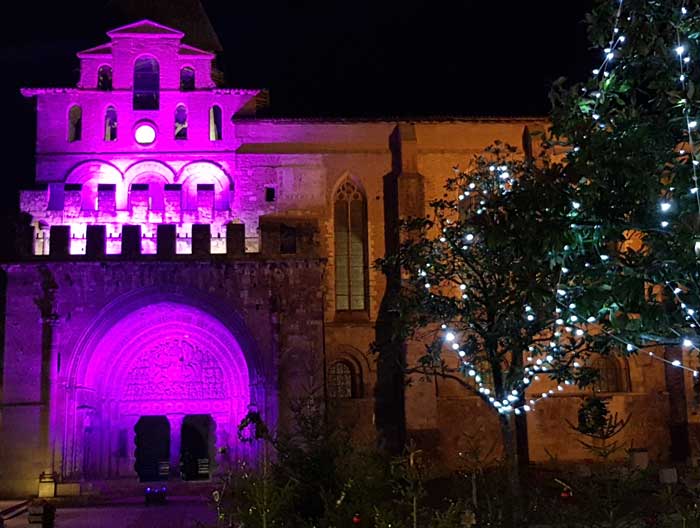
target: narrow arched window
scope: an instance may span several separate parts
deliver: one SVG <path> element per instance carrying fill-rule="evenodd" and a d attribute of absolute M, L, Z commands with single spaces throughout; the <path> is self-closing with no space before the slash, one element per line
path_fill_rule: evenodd
<path fill-rule="evenodd" d="M 117 137 L 117 114 L 116 110 L 113 106 L 109 106 L 105 112 L 104 133 L 104 141 L 116 141 Z"/>
<path fill-rule="evenodd" d="M 629 374 L 626 361 L 622 357 L 619 361 L 615 356 L 601 356 L 595 358 L 591 363 L 591 367 L 597 371 L 598 377 L 592 385 L 593 390 L 597 392 L 611 393 L 620 392 L 626 392 L 630 391 Z"/>
<path fill-rule="evenodd" d="M 215 105 L 210 108 L 209 118 L 209 122 L 210 140 L 217 141 L 222 139 L 222 112 L 220 106 Z"/>
<path fill-rule="evenodd" d="M 328 387 L 328 396 L 332 399 L 348 399 L 357 397 L 357 386 L 355 373 L 352 365 L 345 361 L 337 361 L 330 366 L 327 379 Z"/>
<path fill-rule="evenodd" d="M 98 90 L 107 91 L 112 90 L 112 68 L 107 65 L 102 65 L 98 70 Z"/>
<path fill-rule="evenodd" d="M 159 64 L 154 58 L 148 57 L 142 57 L 136 60 L 134 68 L 133 97 L 133 106 L 134 110 L 157 110 L 159 107 Z"/>
<path fill-rule="evenodd" d="M 180 91 L 195 91 L 195 72 L 193 68 L 189 67 L 183 67 L 180 71 Z"/>
<path fill-rule="evenodd" d="M 187 139 L 187 129 L 188 125 L 187 120 L 187 108 L 183 105 L 177 105 L 175 113 L 175 121 L 174 136 L 176 140 L 183 140 Z"/>
<path fill-rule="evenodd" d="M 68 141 L 71 142 L 79 141 L 81 139 L 82 131 L 82 110 L 79 105 L 75 105 L 70 108 L 68 115 Z"/>
<path fill-rule="evenodd" d="M 335 266 L 336 306 L 336 311 L 361 310 L 367 310 L 367 261 L 366 238 L 367 228 L 366 201 L 364 195 L 351 181 L 347 180 L 337 190 L 334 199 Z"/>

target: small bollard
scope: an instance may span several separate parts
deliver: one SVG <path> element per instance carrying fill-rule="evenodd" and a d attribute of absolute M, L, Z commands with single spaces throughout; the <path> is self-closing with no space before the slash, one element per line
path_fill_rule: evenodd
<path fill-rule="evenodd" d="M 676 468 L 664 468 L 659 471 L 659 480 L 661 484 L 676 484 L 678 481 L 678 476 Z"/>
<path fill-rule="evenodd" d="M 647 449 L 635 448 L 629 449 L 629 456 L 630 464 L 633 469 L 637 469 L 644 470 L 648 468 L 649 464 L 649 455 Z"/>

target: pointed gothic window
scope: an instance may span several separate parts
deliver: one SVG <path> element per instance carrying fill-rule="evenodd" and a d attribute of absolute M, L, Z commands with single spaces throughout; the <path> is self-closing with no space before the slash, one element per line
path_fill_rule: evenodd
<path fill-rule="evenodd" d="M 75 105 L 70 108 L 68 116 L 68 141 L 71 142 L 79 141 L 81 139 L 82 131 L 82 110 L 79 105 Z"/>
<path fill-rule="evenodd" d="M 159 64 L 153 57 L 142 57 L 136 60 L 134 71 L 133 94 L 133 106 L 134 110 L 157 110 L 159 107 Z"/>
<path fill-rule="evenodd" d="M 209 118 L 209 122 L 210 140 L 217 141 L 222 139 L 222 113 L 221 108 L 217 105 L 215 105 L 210 108 Z"/>
<path fill-rule="evenodd" d="M 591 363 L 591 367 L 597 370 L 598 374 L 598 379 L 593 383 L 592 387 L 594 391 L 607 393 L 626 392 L 630 390 L 629 370 L 625 358 L 620 358 L 610 355 L 602 355 L 595 358 Z"/>
<path fill-rule="evenodd" d="M 189 67 L 183 67 L 180 71 L 180 91 L 195 91 L 195 72 L 193 68 Z"/>
<path fill-rule="evenodd" d="M 98 74 L 98 90 L 107 91 L 112 90 L 112 69 L 109 65 L 104 65 L 99 67 Z"/>
<path fill-rule="evenodd" d="M 109 106 L 105 112 L 104 133 L 104 141 L 116 141 L 117 137 L 117 114 L 116 110 L 113 106 Z"/>
<path fill-rule="evenodd" d="M 175 123 L 174 136 L 176 140 L 183 140 L 187 139 L 187 129 L 188 125 L 187 120 L 187 108 L 183 105 L 178 105 L 175 112 Z"/>
<path fill-rule="evenodd" d="M 361 191 L 351 181 L 347 180 L 337 189 L 334 199 L 335 266 L 336 306 L 336 311 L 362 311 L 367 309 L 367 262 L 366 239 L 367 228 L 366 211 L 366 200 Z"/>

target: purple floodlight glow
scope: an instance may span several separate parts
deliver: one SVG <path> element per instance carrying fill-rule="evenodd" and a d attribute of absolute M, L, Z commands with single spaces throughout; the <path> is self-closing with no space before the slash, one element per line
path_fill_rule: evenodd
<path fill-rule="evenodd" d="M 79 449 L 88 420 L 91 431 L 107 445 L 122 430 L 132 431 L 141 416 L 166 416 L 171 427 L 171 445 L 179 444 L 179 428 L 185 415 L 210 415 L 214 424 L 216 453 L 223 449 L 246 457 L 247 447 L 238 446 L 236 430 L 251 401 L 251 377 L 245 355 L 230 329 L 221 321 L 203 308 L 175 302 L 154 302 L 135 309 L 126 315 L 117 309 L 112 322 L 109 312 L 104 314 L 96 334 L 82 345 L 69 369 L 75 393 L 70 399 L 72 408 L 67 409 L 71 426 L 66 432 L 66 450 Z M 179 451 L 171 455 L 179 458 Z"/>
<path fill-rule="evenodd" d="M 35 88 L 21 90 L 25 96 L 38 98 L 37 181 L 48 184 L 46 191 L 28 191 L 22 194 L 22 210 L 32 215 L 34 230 L 34 253 L 44 256 L 48 252 L 51 225 L 71 225 L 71 254 L 84 254 L 86 250 L 85 231 L 90 224 L 107 227 L 106 253 L 111 255 L 121 252 L 122 225 L 141 225 L 143 254 L 156 253 L 154 232 L 159 224 L 175 224 L 180 232 L 191 230 L 192 224 L 209 224 L 212 232 L 211 253 L 226 253 L 225 226 L 229 223 L 245 223 L 251 251 L 258 246 L 258 217 L 274 210 L 272 204 L 262 211 L 254 195 L 263 187 L 251 177 L 240 187 L 242 200 L 233 195 L 233 175 L 238 173 L 231 155 L 240 145 L 233 121 L 226 118 L 249 106 L 259 90 L 217 89 L 212 76 L 212 53 L 181 43 L 182 32 L 145 20 L 108 32 L 110 42 L 79 53 L 80 80 L 76 88 Z M 177 241 L 177 253 L 191 253 L 191 240 Z M 111 84 L 99 85 L 105 71 L 111 72 Z M 181 73 L 184 69 L 191 79 L 181 86 Z M 79 119 L 70 120 L 70 109 L 75 109 Z M 180 126 L 187 134 L 177 133 L 177 118 Z M 186 109 L 178 117 L 177 108 Z M 110 194 L 105 185 L 114 186 Z M 136 65 L 152 65 L 144 69 Z"/>

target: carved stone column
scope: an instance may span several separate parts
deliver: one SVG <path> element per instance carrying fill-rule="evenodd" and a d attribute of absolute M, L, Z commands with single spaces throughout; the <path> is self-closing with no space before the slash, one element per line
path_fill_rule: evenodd
<path fill-rule="evenodd" d="M 180 479 L 181 440 L 181 432 L 184 415 L 180 414 L 175 415 L 167 415 L 170 425 L 170 472 L 171 478 Z"/>

